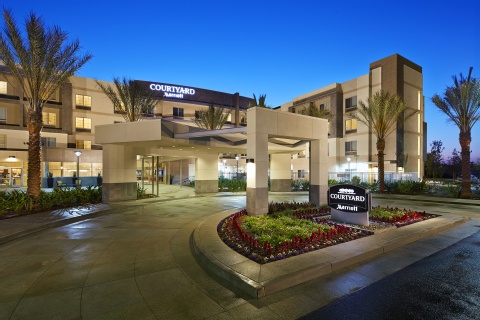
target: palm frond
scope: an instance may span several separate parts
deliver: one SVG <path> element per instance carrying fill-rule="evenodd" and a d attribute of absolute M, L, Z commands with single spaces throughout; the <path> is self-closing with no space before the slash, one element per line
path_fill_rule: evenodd
<path fill-rule="evenodd" d="M 224 108 L 217 107 L 216 108 L 212 102 L 208 108 L 209 109 L 203 110 L 199 110 L 197 113 L 196 118 L 192 119 L 192 120 L 198 127 L 203 128 L 209 130 L 221 129 L 224 125 L 228 118 L 230 111 L 225 112 Z"/>

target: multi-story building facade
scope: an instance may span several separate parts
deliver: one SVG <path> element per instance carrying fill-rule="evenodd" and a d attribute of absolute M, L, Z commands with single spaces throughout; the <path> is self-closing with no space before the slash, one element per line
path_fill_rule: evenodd
<path fill-rule="evenodd" d="M 282 111 L 300 113 L 312 102 L 321 109 L 329 110 L 333 117 L 329 124 L 329 178 L 337 180 L 348 179 L 356 175 L 365 180 L 376 180 L 377 165 L 378 161 L 375 136 L 369 130 L 367 126 L 357 121 L 351 116 L 356 110 L 359 101 L 367 102 L 368 97 L 381 89 L 399 95 L 406 104 L 408 110 L 417 110 L 416 114 L 394 130 L 386 139 L 385 164 L 386 178 L 398 178 L 415 179 L 423 177 L 426 133 L 426 126 L 424 120 L 423 76 L 421 67 L 399 55 L 395 54 L 370 64 L 369 73 L 354 79 L 341 83 L 335 83 L 299 96 L 281 106 Z M 308 167 L 308 148 L 302 153 L 294 156 L 292 162 L 293 173 L 300 177 L 309 176 L 303 169 Z"/>
<path fill-rule="evenodd" d="M 425 135 L 422 68 L 397 54 L 371 63 L 369 73 L 344 83 L 336 83 L 302 95 L 279 107 L 281 111 L 298 113 L 312 102 L 321 108 L 328 109 L 334 116 L 329 125 L 329 171 L 332 179 L 345 179 L 355 173 L 374 177 L 377 164 L 375 138 L 366 127 L 350 117 L 350 112 L 355 112 L 358 101 L 364 101 L 380 88 L 400 95 L 410 109 L 420 111 L 388 137 L 386 151 L 386 172 L 406 173 L 422 178 Z M 72 177 L 79 163 L 81 177 L 95 177 L 102 174 L 102 146 L 95 143 L 95 126 L 125 121 L 121 114 L 114 110 L 113 105 L 98 87 L 93 79 L 74 76 L 53 95 L 45 105 L 43 110 L 42 151 L 42 165 L 44 177 L 50 172 L 55 177 Z M 28 168 L 27 149 L 28 133 L 26 123 L 25 100 L 22 92 L 15 87 L 15 81 L 4 66 L 0 66 L 0 73 L 7 79 L 0 79 L 0 186 L 25 186 Z M 237 93 L 231 94 L 187 86 L 141 81 L 144 85 L 157 92 L 159 99 L 154 109 L 150 110 L 147 118 L 174 119 L 178 121 L 190 121 L 198 110 L 207 108 L 211 103 L 230 110 L 229 127 L 246 125 L 245 109 L 252 100 Z M 245 160 L 240 154 L 219 154 L 219 175 L 234 176 L 245 172 Z M 308 179 L 308 147 L 304 152 L 292 155 L 292 177 Z M 169 172 L 183 171 L 184 176 L 190 176 L 189 172 L 193 172 L 194 163 L 190 161 L 181 162 L 165 159 L 169 164 Z M 139 172 L 149 172 L 148 156 L 139 155 Z M 74 154 L 78 149 L 82 152 L 80 159 Z"/>

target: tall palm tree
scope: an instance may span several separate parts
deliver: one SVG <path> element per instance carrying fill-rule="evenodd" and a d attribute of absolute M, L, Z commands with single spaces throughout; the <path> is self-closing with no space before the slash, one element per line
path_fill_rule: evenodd
<path fill-rule="evenodd" d="M 192 120 L 198 127 L 210 130 L 221 129 L 227 120 L 230 113 L 230 111 L 224 112 L 224 109 L 219 107 L 215 107 L 212 101 L 207 110 L 198 110 L 196 117 Z"/>
<path fill-rule="evenodd" d="M 471 67 L 466 78 L 460 72 L 460 77 L 454 76 L 453 79 L 454 85 L 446 88 L 443 97 L 436 94 L 432 97 L 432 101 L 437 107 L 440 110 L 447 115 L 448 121 L 452 121 L 460 130 L 459 136 L 459 140 L 461 148 L 462 164 L 462 181 L 460 198 L 470 198 L 472 197 L 470 176 L 471 178 L 470 157 L 471 131 L 476 122 L 480 119 L 480 80 L 471 76 L 473 68 Z"/>
<path fill-rule="evenodd" d="M 384 191 L 384 153 L 386 141 L 386 137 L 391 133 L 406 120 L 415 114 L 417 110 L 406 112 L 406 105 L 398 95 L 386 91 L 380 90 L 368 98 L 366 105 L 363 101 L 359 101 L 359 106 L 356 113 L 351 116 L 367 126 L 377 138 L 376 144 L 378 155 L 378 171 L 379 189 L 382 194 Z"/>
<path fill-rule="evenodd" d="M 300 111 L 300 115 L 301 114 L 314 117 L 327 119 L 329 122 L 333 119 L 333 115 L 329 110 L 323 109 L 323 110 L 316 106 L 314 102 L 312 101 L 311 100 L 308 107 Z"/>
<path fill-rule="evenodd" d="M 153 91 L 149 90 L 137 82 L 124 77 L 121 81 L 118 77 L 113 78 L 114 88 L 109 85 L 105 85 L 96 79 L 95 81 L 98 86 L 107 96 L 114 106 L 114 109 L 120 112 L 124 118 L 126 122 L 132 122 L 141 120 L 148 111 L 154 107 L 157 101 L 154 96 Z"/>
<path fill-rule="evenodd" d="M 47 28 L 41 18 L 32 13 L 25 19 L 26 34 L 24 38 L 13 18 L 11 10 L 4 9 L 3 14 L 5 25 L 0 36 L 0 58 L 9 70 L 17 83 L 13 83 L 7 78 L 11 86 L 17 91 L 20 97 L 22 92 L 28 103 L 26 107 L 27 119 L 27 126 L 29 134 L 28 149 L 28 186 L 27 193 L 34 197 L 39 197 L 41 189 L 41 131 L 43 126 L 42 113 L 44 104 L 55 92 L 62 85 L 79 69 L 93 57 L 89 54 L 79 55 L 80 45 L 78 40 L 66 44 L 67 34 L 57 26 Z"/>

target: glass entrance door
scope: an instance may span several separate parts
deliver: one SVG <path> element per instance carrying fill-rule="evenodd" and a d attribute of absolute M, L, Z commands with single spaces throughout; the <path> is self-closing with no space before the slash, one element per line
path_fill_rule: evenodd
<path fill-rule="evenodd" d="M 23 185 L 22 182 L 22 169 L 20 168 L 11 168 L 11 186 L 14 187 L 20 187 Z"/>

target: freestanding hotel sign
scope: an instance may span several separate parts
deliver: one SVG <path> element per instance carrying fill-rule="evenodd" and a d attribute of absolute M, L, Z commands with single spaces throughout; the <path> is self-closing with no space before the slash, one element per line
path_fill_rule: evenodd
<path fill-rule="evenodd" d="M 369 224 L 368 214 L 371 209 L 371 196 L 367 189 L 358 186 L 346 184 L 331 186 L 328 191 L 328 204 L 331 209 L 332 220 L 334 220 L 368 226 Z"/>

